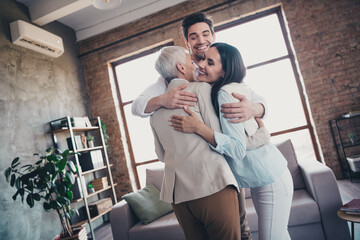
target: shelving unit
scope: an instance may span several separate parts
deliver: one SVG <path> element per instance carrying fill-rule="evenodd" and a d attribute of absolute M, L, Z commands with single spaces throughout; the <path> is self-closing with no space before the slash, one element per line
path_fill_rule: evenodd
<path fill-rule="evenodd" d="M 343 117 L 335 119 L 329 120 L 330 127 L 337 154 L 341 169 L 345 175 L 349 176 L 351 182 L 353 182 L 354 177 L 360 177 L 360 172 L 356 172 L 352 171 L 347 160 L 350 155 L 360 154 L 360 134 L 356 134 L 355 133 L 359 133 L 360 129 L 360 125 L 358 124 L 360 120 L 360 115 L 354 115 L 356 116 Z M 351 142 L 348 136 L 350 132 L 355 134 L 357 138 L 356 142 Z"/>
<path fill-rule="evenodd" d="M 80 162 L 78 154 L 74 154 L 74 159 L 75 163 L 78 167 L 78 172 L 76 175 L 76 179 L 80 181 L 82 197 L 72 201 L 72 203 L 77 203 L 84 202 L 87 218 L 87 219 L 73 224 L 72 227 L 77 227 L 81 226 L 85 228 L 88 224 L 90 230 L 91 238 L 95 239 L 94 229 L 92 222 L 110 212 L 111 208 L 108 209 L 94 217 L 91 217 L 89 207 L 92 202 L 90 198 L 95 198 L 96 195 L 100 199 L 102 198 L 100 194 L 110 191 L 110 196 L 112 200 L 112 205 L 114 205 L 117 201 L 115 190 L 116 183 L 114 185 L 110 168 L 114 165 L 109 163 L 108 157 L 102 129 L 100 117 L 91 120 L 91 126 L 74 127 L 75 123 L 70 116 L 68 116 L 49 122 L 51 131 L 50 132 L 53 141 L 54 147 L 59 148 L 60 143 L 57 138 L 60 134 L 64 137 L 69 137 L 73 148 L 72 153 L 85 153 L 93 151 L 101 150 L 102 157 L 104 166 L 94 168 L 83 172 Z M 108 182 L 109 186 L 92 193 L 87 193 L 86 185 L 83 178 L 86 176 L 94 179 L 96 173 L 102 173 L 104 176 L 104 171 Z M 92 132 L 97 136 L 97 141 L 98 145 L 94 147 L 80 149 L 77 145 L 80 143 L 75 141 L 75 136 L 81 133 L 87 135 Z M 66 142 L 63 138 L 61 143 Z"/>

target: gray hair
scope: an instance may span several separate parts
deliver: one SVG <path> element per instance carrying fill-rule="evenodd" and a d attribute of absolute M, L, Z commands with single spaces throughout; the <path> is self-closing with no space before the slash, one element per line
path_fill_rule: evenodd
<path fill-rule="evenodd" d="M 178 71 L 176 65 L 179 63 L 186 64 L 186 54 L 188 54 L 188 50 L 182 47 L 178 46 L 170 46 L 168 47 L 164 47 L 161 51 L 160 55 L 157 60 L 155 64 L 155 67 L 159 74 L 168 82 L 169 82 L 173 79 L 178 77 Z"/>

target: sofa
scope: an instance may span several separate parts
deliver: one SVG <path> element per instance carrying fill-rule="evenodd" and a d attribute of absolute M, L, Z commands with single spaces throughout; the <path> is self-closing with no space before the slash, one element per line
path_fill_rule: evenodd
<path fill-rule="evenodd" d="M 292 240 L 303 240 L 307 239 L 316 240 L 336 240 L 340 239 L 345 240 L 350 239 L 349 227 L 346 222 L 337 216 L 337 210 L 342 206 L 342 202 L 336 180 L 332 171 L 325 165 L 315 160 L 303 160 L 298 162 L 291 141 L 287 140 L 277 146 L 287 160 L 294 184 L 294 191 L 288 228 Z M 123 200 L 114 205 L 110 213 L 110 222 L 114 240 L 143 240 L 147 239 L 162 240 L 183 240 L 185 237 L 173 211 L 146 225 L 141 223 L 126 201 Z M 257 222 L 258 218 L 252 201 L 250 191 L 246 189 L 246 206 L 247 218 L 254 240 L 258 239 L 258 229 Z M 152 184 L 160 190 L 163 176 L 163 169 L 146 169 L 146 184 Z"/>

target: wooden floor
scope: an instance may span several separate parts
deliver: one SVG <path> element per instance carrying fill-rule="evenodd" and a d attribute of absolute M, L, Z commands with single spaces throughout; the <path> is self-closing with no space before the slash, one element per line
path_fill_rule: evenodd
<path fill-rule="evenodd" d="M 360 181 L 357 183 L 352 183 L 347 179 L 342 179 L 344 180 L 339 180 L 337 181 L 339 188 L 342 200 L 344 204 L 355 198 L 360 199 Z M 96 240 L 113 240 L 113 238 L 111 230 L 110 223 L 106 223 L 100 227 L 95 230 L 95 234 Z M 360 240 L 360 224 L 355 224 L 355 240 Z"/>

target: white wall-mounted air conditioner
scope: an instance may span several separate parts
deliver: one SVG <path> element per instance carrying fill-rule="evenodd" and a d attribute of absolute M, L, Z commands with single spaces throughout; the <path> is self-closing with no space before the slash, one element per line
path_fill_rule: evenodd
<path fill-rule="evenodd" d="M 52 57 L 58 57 L 62 55 L 64 51 L 63 43 L 62 38 L 45 30 L 35 26 L 31 24 L 21 20 L 16 20 L 18 21 L 11 22 L 10 25 L 11 34 L 12 42 L 17 45 L 33 50 Z"/>

